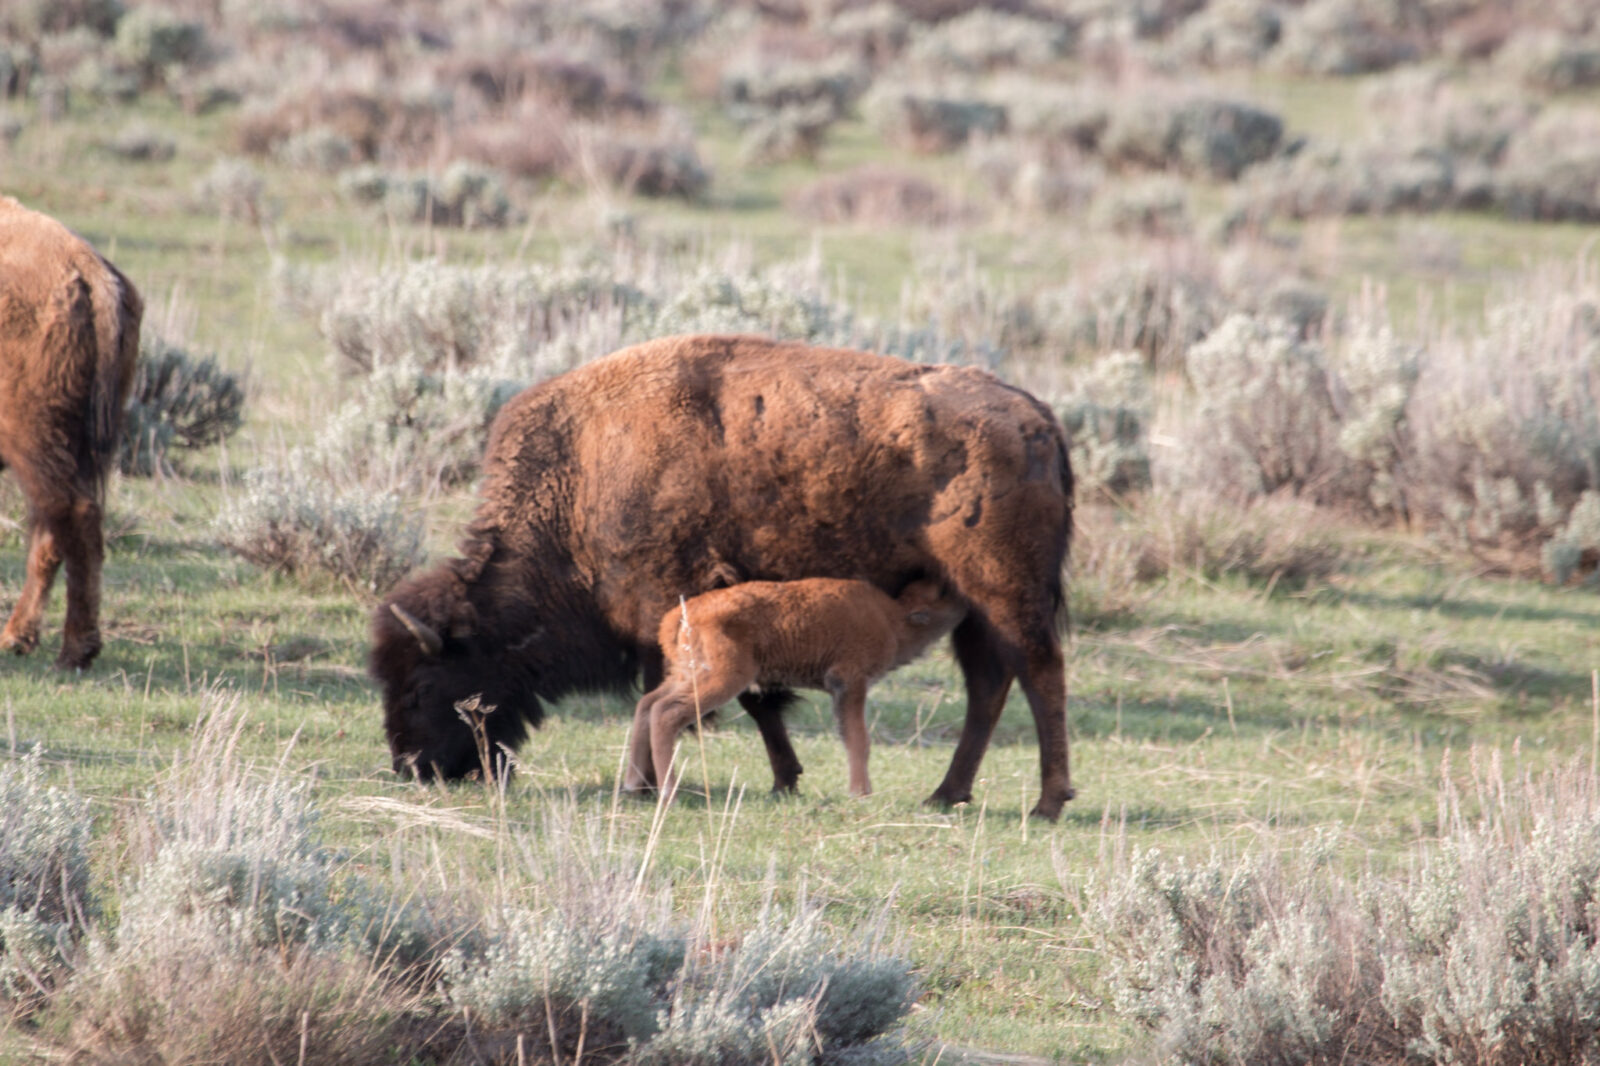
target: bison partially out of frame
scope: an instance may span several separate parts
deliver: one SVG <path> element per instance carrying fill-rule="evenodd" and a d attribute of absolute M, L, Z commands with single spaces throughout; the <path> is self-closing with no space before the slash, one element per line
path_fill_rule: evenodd
<path fill-rule="evenodd" d="M 864 581 L 814 578 L 783 582 L 752 581 L 703 593 L 669 609 L 662 619 L 658 642 L 665 659 L 665 680 L 642 697 L 637 707 L 627 787 L 638 789 L 646 783 L 642 768 L 652 766 L 661 789 L 669 799 L 677 784 L 672 768 L 675 744 L 682 731 L 752 687 L 809 688 L 828 691 L 846 750 L 851 794 L 863 797 L 871 793 L 868 759 L 870 745 L 865 718 L 865 699 L 871 683 L 922 654 L 932 643 L 949 633 L 964 615 L 967 607 L 929 580 L 914 581 L 894 597 Z M 769 749 L 776 791 L 792 789 L 802 769 L 784 732 Z"/>
<path fill-rule="evenodd" d="M 864 579 L 893 595 L 917 578 L 942 581 L 969 607 L 952 640 L 967 686 L 966 718 L 948 772 L 929 800 L 952 804 L 970 800 L 972 784 L 1013 680 L 1020 680 L 1036 724 L 1043 781 L 1034 814 L 1054 820 L 1071 796 L 1061 624 L 1064 613 L 1063 573 L 1072 525 L 1072 481 L 1065 433 L 1042 402 L 978 369 L 922 365 L 875 355 L 739 336 L 667 338 L 625 349 L 523 392 L 505 407 L 490 430 L 478 507 L 454 558 L 407 578 L 374 613 L 370 669 L 383 691 L 385 726 L 395 769 L 424 776 L 462 777 L 480 765 L 476 739 L 454 706 L 474 693 L 498 709 L 483 720 L 490 744 L 514 747 L 542 717 L 542 703 L 576 691 L 623 690 L 642 672 L 646 691 L 663 680 L 659 620 L 679 598 L 744 581 L 828 577 Z M 770 702 L 745 699 L 770 749 L 783 728 Z M 630 767 L 630 776 L 656 781 L 654 765 Z"/>
<path fill-rule="evenodd" d="M 98 616 L 103 558 L 102 507 L 105 479 L 117 447 L 123 409 L 134 376 L 143 306 L 139 292 L 116 268 L 65 227 L 7 197 L 0 197 L 0 466 L 10 468 L 20 485 L 28 505 L 26 576 L 15 607 L 0 636 L 0 647 L 27 654 L 38 646 L 41 616 L 59 566 L 66 564 L 67 604 L 58 668 L 86 668 L 101 649 Z"/>

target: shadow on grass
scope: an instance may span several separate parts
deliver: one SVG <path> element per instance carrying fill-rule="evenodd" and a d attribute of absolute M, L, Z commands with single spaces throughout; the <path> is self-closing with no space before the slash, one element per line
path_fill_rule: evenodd
<path fill-rule="evenodd" d="M 1505 621 L 1535 623 L 1568 622 L 1593 627 L 1600 627 L 1600 596 L 1594 597 L 1592 609 L 1530 606 L 1526 604 L 1466 600 L 1423 594 L 1393 596 L 1362 590 L 1351 590 L 1342 595 L 1343 602 L 1378 611 L 1427 611 L 1466 621 Z"/>

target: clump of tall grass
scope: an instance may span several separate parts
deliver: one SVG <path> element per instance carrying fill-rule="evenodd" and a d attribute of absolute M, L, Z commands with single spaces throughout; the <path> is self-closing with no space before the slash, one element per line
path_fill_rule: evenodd
<path fill-rule="evenodd" d="M 96 928 L 70 982 L 59 988 L 47 1009 L 65 1022 L 59 1028 L 64 1048 L 89 1061 L 192 1061 L 203 1056 L 250 1064 L 375 1062 L 394 1054 L 410 1055 L 426 1041 L 416 1027 L 428 1014 L 408 969 L 441 956 L 464 929 L 431 922 L 420 906 L 391 898 L 345 868 L 347 860 L 321 842 L 309 780 L 249 768 L 237 753 L 246 721 L 238 697 L 214 689 L 206 694 L 192 745 L 131 818 L 127 837 L 135 870 L 119 896 L 115 929 Z"/>
<path fill-rule="evenodd" d="M 823 908 L 802 898 L 791 917 L 769 901 L 748 929 L 730 928 L 710 890 L 695 920 L 680 918 L 668 883 L 610 835 L 604 815 L 556 805 L 535 832 L 453 819 L 430 831 L 419 870 L 448 855 L 464 827 L 473 841 L 494 837 L 503 861 L 478 884 L 453 876 L 385 877 L 324 843 L 313 780 L 279 759 L 273 767 L 254 767 L 240 753 L 249 723 L 240 696 L 212 688 L 205 694 L 190 747 L 119 823 L 114 847 L 126 872 L 104 886 L 114 923 L 87 909 L 73 912 L 85 933 L 68 966 L 32 989 L 36 1045 L 77 1061 L 198 1061 L 372 1065 L 397 1061 L 571 1061 L 759 1066 L 774 1060 L 802 1063 L 909 1062 L 898 1028 L 917 991 L 910 969 L 889 947 L 881 922 L 842 937 L 825 926 Z M 37 757 L 0 769 L 8 830 L 3 858 L 21 857 L 19 887 L 88 886 L 86 802 L 43 786 Z M 14 905 L 0 913 L 4 967 L 32 957 L 33 941 L 18 935 Z M 431 810 L 425 797 L 394 801 L 427 827 Z M 43 918 L 56 912 L 35 899 L 21 901 Z"/>
<path fill-rule="evenodd" d="M 1404 870 L 1349 872 L 1335 862 L 1337 837 L 1320 832 L 1297 854 L 1215 854 L 1198 862 L 1150 850 L 1114 856 L 1078 893 L 1090 941 L 1105 958 L 1111 1000 L 1119 1012 L 1155 1032 L 1162 1054 L 1184 1061 L 1408 1062 L 1412 1061 L 1581 1063 L 1593 1056 L 1600 1008 L 1593 905 L 1600 889 L 1600 796 L 1588 767 L 1508 778 L 1495 755 L 1489 768 L 1472 766 L 1476 795 L 1465 797 L 1447 775 L 1439 798 L 1440 838 L 1417 851 Z"/>

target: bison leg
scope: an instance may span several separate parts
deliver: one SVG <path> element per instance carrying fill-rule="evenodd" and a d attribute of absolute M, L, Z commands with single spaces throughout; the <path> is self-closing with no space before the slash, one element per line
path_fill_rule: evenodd
<path fill-rule="evenodd" d="M 1063 653 L 1054 633 L 1049 634 L 1026 649 L 1019 679 L 1032 711 L 1038 736 L 1041 771 L 1041 795 L 1030 816 L 1056 821 L 1064 804 L 1076 795 L 1070 780 L 1070 764 L 1066 709 L 1066 685 Z"/>
<path fill-rule="evenodd" d="M 62 647 L 55 664 L 58 669 L 83 669 L 89 665 L 101 649 L 98 615 L 104 554 L 101 508 L 91 496 L 78 497 L 57 528 L 56 538 L 66 570 L 66 609 Z"/>
<path fill-rule="evenodd" d="M 739 703 L 755 722 L 765 746 L 773 774 L 773 793 L 795 792 L 803 767 L 792 746 L 783 717 L 784 711 L 795 699 L 793 692 L 786 689 L 769 689 L 754 693 L 747 691 L 739 696 Z"/>
<path fill-rule="evenodd" d="M 21 654 L 31 653 L 39 643 L 40 620 L 62 559 L 50 523 L 39 511 L 31 511 L 29 516 L 27 561 L 24 583 L 16 604 L 0 636 L 0 647 Z"/>
<path fill-rule="evenodd" d="M 849 773 L 849 788 L 852 795 L 863 798 L 872 792 L 868 770 L 868 761 L 870 742 L 865 722 L 866 681 L 859 679 L 846 680 L 831 671 L 825 678 L 825 685 L 833 699 L 834 712 L 846 750 Z"/>
<path fill-rule="evenodd" d="M 998 636 L 982 615 L 975 611 L 968 614 L 952 633 L 953 649 L 965 679 L 968 698 L 966 716 L 952 761 L 943 781 L 927 800 L 929 804 L 952 805 L 971 801 L 973 780 L 1005 703 L 1014 675 Z"/>

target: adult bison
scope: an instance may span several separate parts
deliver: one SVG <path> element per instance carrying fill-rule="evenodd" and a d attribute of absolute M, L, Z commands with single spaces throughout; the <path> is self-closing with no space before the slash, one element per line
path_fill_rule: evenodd
<path fill-rule="evenodd" d="M 0 647 L 27 654 L 39 643 L 40 619 L 58 568 L 64 561 L 67 573 L 67 607 L 58 668 L 84 668 L 101 650 L 98 614 L 103 557 L 102 506 L 105 477 L 116 450 L 124 404 L 133 379 L 143 307 L 138 291 L 118 270 L 60 223 L 0 196 L 0 467 L 9 467 L 19 482 L 28 506 L 26 576 L 17 603 L 0 636 Z"/>
<path fill-rule="evenodd" d="M 498 709 L 485 720 L 490 743 L 516 746 L 542 715 L 541 702 L 576 691 L 623 688 L 642 670 L 647 691 L 663 678 L 657 636 L 663 611 L 682 597 L 739 581 L 834 577 L 866 579 L 893 594 L 918 577 L 944 580 L 971 607 L 952 637 L 969 695 L 965 722 L 948 773 L 929 799 L 952 804 L 970 799 L 972 782 L 1014 678 L 1020 679 L 1036 721 L 1043 783 L 1034 814 L 1053 819 L 1071 796 L 1060 619 L 1064 602 L 1062 571 L 1071 531 L 1072 483 L 1063 430 L 1040 402 L 978 369 L 921 365 L 875 355 L 739 336 L 675 337 L 630 347 L 523 392 L 506 406 L 491 428 L 478 507 L 453 558 L 405 580 L 374 613 L 370 669 L 383 691 L 386 730 L 396 771 L 459 778 L 478 766 L 476 741 L 453 705 L 474 693 Z M 773 700 L 748 699 L 771 755 L 788 745 Z M 648 724 L 635 721 L 629 784 L 652 783 Z"/>

